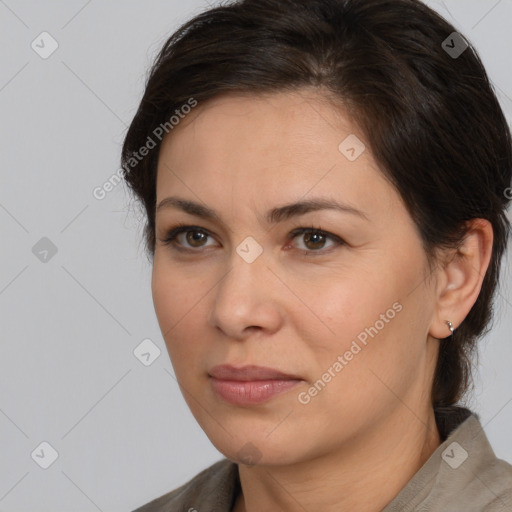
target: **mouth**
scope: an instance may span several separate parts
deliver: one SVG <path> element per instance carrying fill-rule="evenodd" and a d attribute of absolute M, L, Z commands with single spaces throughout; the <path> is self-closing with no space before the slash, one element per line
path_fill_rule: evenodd
<path fill-rule="evenodd" d="M 215 367 L 210 370 L 209 375 L 213 391 L 222 399 L 227 402 L 234 405 L 252 405 L 266 402 L 303 382 L 303 379 L 299 376 L 285 373 L 279 370 L 271 368 L 252 365 L 237 368 L 230 365 L 220 365 Z"/>

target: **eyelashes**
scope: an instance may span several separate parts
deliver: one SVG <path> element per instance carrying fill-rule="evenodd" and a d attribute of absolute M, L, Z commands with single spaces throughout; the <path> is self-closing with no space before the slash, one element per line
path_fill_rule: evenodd
<path fill-rule="evenodd" d="M 199 226 L 180 224 L 167 231 L 165 238 L 160 240 L 161 243 L 181 252 L 194 253 L 198 254 L 204 252 L 203 248 L 215 246 L 215 244 L 204 245 L 202 242 L 214 237 L 208 230 Z M 311 226 L 309 227 L 300 227 L 290 232 L 287 237 L 287 245 L 295 239 L 302 235 L 302 240 L 304 248 L 295 247 L 295 249 L 306 255 L 310 255 L 325 254 L 338 247 L 347 243 L 340 237 L 317 227 Z M 329 239 L 334 243 L 326 248 L 325 245 Z M 306 244 L 312 244 L 312 248 L 307 246 Z"/>

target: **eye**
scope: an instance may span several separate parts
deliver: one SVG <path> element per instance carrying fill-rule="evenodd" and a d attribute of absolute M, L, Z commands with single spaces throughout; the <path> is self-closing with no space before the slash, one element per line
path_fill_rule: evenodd
<path fill-rule="evenodd" d="M 193 250 L 214 245 L 205 243 L 212 235 L 205 229 L 200 227 L 180 224 L 170 230 L 165 238 L 160 240 L 165 245 L 172 245 L 178 250 L 198 252 Z M 333 234 L 314 227 L 302 228 L 294 229 L 288 236 L 288 240 L 293 240 L 302 236 L 303 247 L 296 247 L 306 255 L 321 254 L 328 252 L 325 245 L 329 239 L 333 242 L 327 249 L 345 244 L 344 240 Z"/>
<path fill-rule="evenodd" d="M 308 228 L 298 228 L 290 233 L 290 239 L 298 238 L 298 239 L 303 241 L 304 247 L 298 247 L 298 249 L 302 250 L 307 254 L 326 252 L 321 250 L 326 249 L 325 244 L 328 239 L 329 239 L 335 242 L 326 248 L 329 249 L 337 245 L 341 245 L 345 243 L 340 237 L 317 228 L 312 227 Z"/>
<path fill-rule="evenodd" d="M 178 249 L 180 245 L 184 250 L 210 246 L 204 243 L 211 235 L 204 229 L 196 226 L 182 225 L 178 225 L 167 233 L 166 238 L 160 241 L 165 245 L 174 244 Z"/>

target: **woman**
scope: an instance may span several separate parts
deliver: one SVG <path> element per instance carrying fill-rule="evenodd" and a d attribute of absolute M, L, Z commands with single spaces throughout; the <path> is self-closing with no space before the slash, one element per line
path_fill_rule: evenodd
<path fill-rule="evenodd" d="M 244 0 L 206 11 L 184 25 L 166 43 L 153 66 L 140 107 L 127 133 L 122 156 L 126 180 L 147 212 L 146 243 L 153 262 L 152 292 L 158 321 L 183 395 L 200 426 L 224 457 L 184 486 L 141 507 L 138 511 L 404 511 L 506 511 L 512 508 L 512 466 L 495 457 L 477 416 L 459 405 L 470 381 L 470 358 L 477 339 L 488 325 L 509 227 L 505 214 L 511 182 L 512 157 L 510 132 L 476 51 L 447 22 L 417 0 Z"/>

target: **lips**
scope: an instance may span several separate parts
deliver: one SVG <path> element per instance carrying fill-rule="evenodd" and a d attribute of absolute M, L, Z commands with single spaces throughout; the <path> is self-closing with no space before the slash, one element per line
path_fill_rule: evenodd
<path fill-rule="evenodd" d="M 213 390 L 220 398 L 229 403 L 236 405 L 252 405 L 265 402 L 296 386 L 304 380 L 300 377 L 292 374 L 288 374 L 276 369 L 252 365 L 242 367 L 238 368 L 230 365 L 222 365 L 213 367 L 209 372 Z"/>
<path fill-rule="evenodd" d="M 211 369 L 209 373 L 212 377 L 223 380 L 249 381 L 270 380 L 303 380 L 299 376 L 288 374 L 272 368 L 253 365 L 250 365 L 238 368 L 230 365 L 219 365 Z"/>

